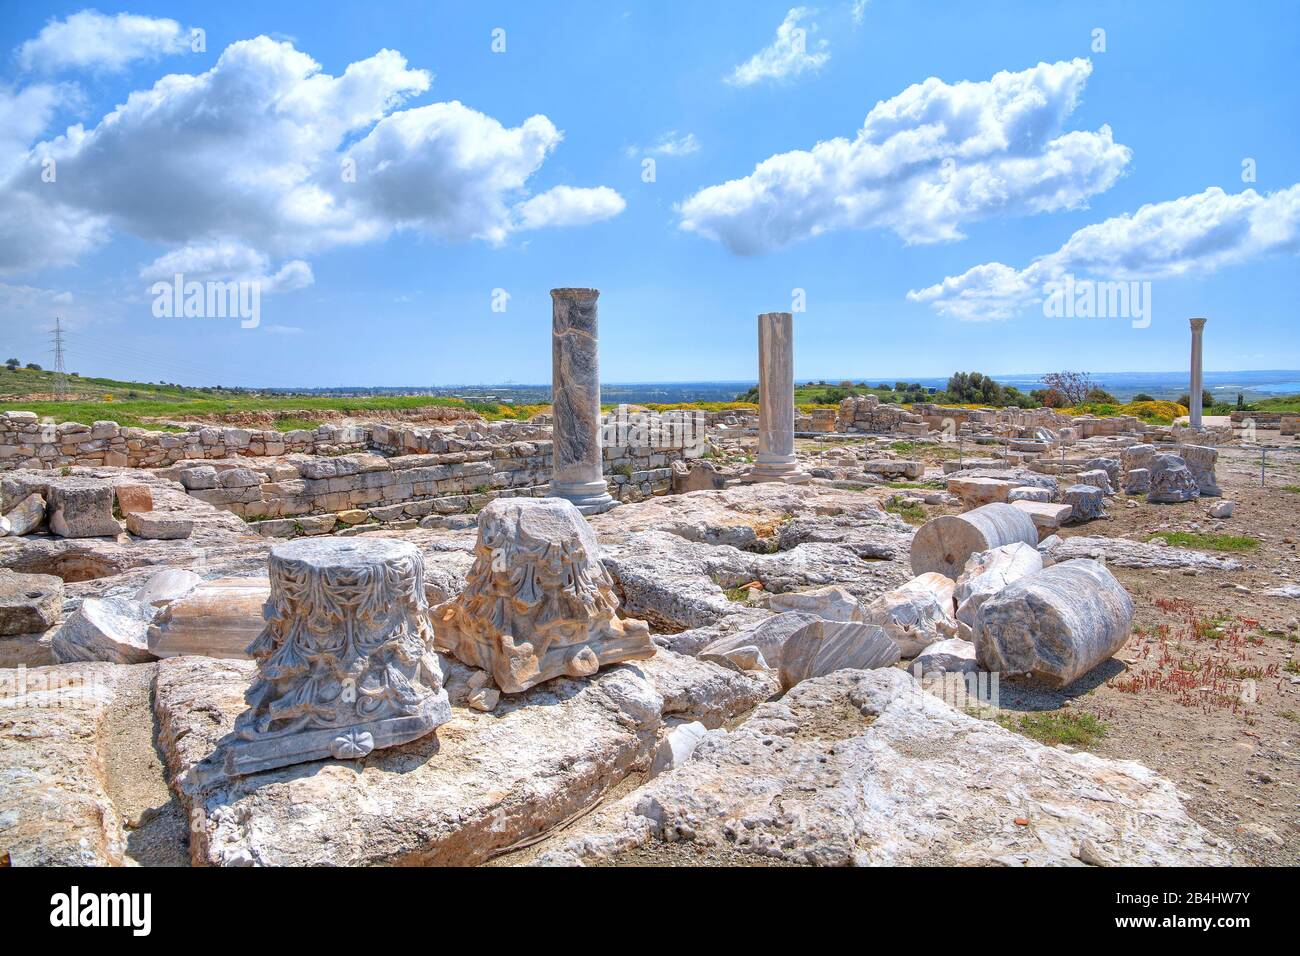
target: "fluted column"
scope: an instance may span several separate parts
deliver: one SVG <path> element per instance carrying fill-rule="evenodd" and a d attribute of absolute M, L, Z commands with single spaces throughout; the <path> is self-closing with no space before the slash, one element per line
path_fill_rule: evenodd
<path fill-rule="evenodd" d="M 1203 430 L 1202 420 L 1203 406 L 1202 397 L 1203 389 L 1202 339 L 1206 318 L 1193 318 L 1189 320 L 1192 333 L 1190 375 L 1190 399 L 1189 412 L 1190 426 L 1197 431 Z"/>
<path fill-rule="evenodd" d="M 549 496 L 567 499 L 586 515 L 601 513 L 619 504 L 610 495 L 604 478 L 601 446 L 597 300 L 600 291 L 593 289 L 552 289 L 553 309 L 553 365 L 552 388 L 553 414 L 553 467 Z"/>
<path fill-rule="evenodd" d="M 803 482 L 809 477 L 800 470 L 794 452 L 794 399 L 792 313 L 762 313 L 758 317 L 759 360 L 759 440 L 758 455 L 748 477 L 755 481 L 770 481 Z"/>

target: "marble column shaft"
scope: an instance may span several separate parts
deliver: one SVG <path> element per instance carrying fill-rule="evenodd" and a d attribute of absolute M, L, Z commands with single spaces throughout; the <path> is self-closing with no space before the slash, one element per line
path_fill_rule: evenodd
<path fill-rule="evenodd" d="M 759 438 L 758 455 L 749 475 L 754 481 L 806 481 L 808 476 L 800 470 L 794 452 L 794 401 L 792 313 L 762 313 L 758 317 L 759 360 Z"/>
<path fill-rule="evenodd" d="M 567 499 L 584 514 L 596 514 L 613 508 L 617 503 L 609 494 L 603 471 L 601 436 L 597 298 L 600 291 L 593 289 L 564 288 L 552 290 L 553 308 L 553 364 L 552 387 L 553 417 L 553 467 L 549 496 Z"/>
<path fill-rule="evenodd" d="M 1204 327 L 1207 320 L 1203 318 L 1193 318 L 1189 320 L 1192 334 L 1189 395 L 1190 399 L 1189 414 L 1190 426 L 1197 431 L 1202 430 L 1203 392 L 1202 340 Z"/>

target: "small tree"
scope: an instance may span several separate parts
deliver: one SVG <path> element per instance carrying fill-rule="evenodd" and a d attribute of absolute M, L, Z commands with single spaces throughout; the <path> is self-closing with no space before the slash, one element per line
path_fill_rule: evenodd
<path fill-rule="evenodd" d="M 11 371 L 16 369 L 20 364 L 20 359 L 14 358 L 7 359 L 5 364 Z"/>
<path fill-rule="evenodd" d="M 30 362 L 25 365 L 26 369 L 36 371 L 41 371 L 42 369 L 40 365 L 36 363 L 30 363 Z"/>
<path fill-rule="evenodd" d="M 1089 399 L 1089 395 L 1095 391 L 1099 391 L 1099 386 L 1087 373 L 1066 371 L 1045 374 L 1042 379 L 1043 383 L 1050 390 L 1054 390 L 1064 397 L 1069 405 L 1081 405 Z"/>
<path fill-rule="evenodd" d="M 1156 400 L 1152 396 L 1146 393 L 1139 393 L 1134 395 L 1132 401 L 1135 402 L 1151 402 Z"/>

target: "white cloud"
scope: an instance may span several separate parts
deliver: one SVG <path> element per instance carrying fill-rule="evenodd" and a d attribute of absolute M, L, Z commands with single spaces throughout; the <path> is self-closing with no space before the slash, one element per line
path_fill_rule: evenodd
<path fill-rule="evenodd" d="M 651 153 L 673 157 L 693 154 L 700 149 L 700 144 L 693 133 L 678 135 L 677 131 L 673 130 L 661 136 L 654 146 L 649 149 Z"/>
<path fill-rule="evenodd" d="M 865 17 L 865 11 L 868 4 L 869 0 L 853 0 L 851 7 L 851 16 L 855 27 L 863 25 Z"/>
<path fill-rule="evenodd" d="M 585 225 L 616 216 L 624 210 L 626 203 L 616 191 L 608 187 L 584 188 L 557 186 L 516 206 L 518 229 L 534 229 L 553 226 L 566 226 Z"/>
<path fill-rule="evenodd" d="M 147 282 L 170 281 L 177 274 L 183 275 L 187 281 L 205 281 L 211 279 L 259 282 L 263 294 L 293 291 L 313 285 L 314 277 L 310 265 L 302 260 L 292 260 L 283 264 L 278 271 L 271 273 L 269 256 L 250 247 L 229 241 L 217 241 L 206 244 L 191 244 L 169 251 L 140 270 L 140 277 Z"/>
<path fill-rule="evenodd" d="M 192 35 L 174 20 L 122 13 L 110 17 L 93 10 L 85 10 L 71 15 L 64 22 L 53 18 L 36 38 L 26 41 L 17 51 L 18 62 L 23 69 L 50 72 L 69 69 L 100 69 L 116 73 L 137 60 L 154 60 L 163 56 L 189 51 Z"/>
<path fill-rule="evenodd" d="M 454 101 L 401 110 L 404 102 L 430 88 L 430 73 L 409 67 L 400 53 L 385 49 L 333 76 L 291 45 L 262 37 L 231 44 L 207 73 L 166 75 L 150 88 L 130 93 L 125 102 L 88 130 L 78 126 L 29 150 L 7 181 L 0 180 L 0 272 L 24 271 L 74 260 L 117 230 L 173 247 L 180 261 L 231 255 L 228 276 L 257 256 L 257 274 L 275 280 L 269 261 L 301 257 L 345 243 L 374 241 L 408 227 L 447 241 L 478 239 L 498 243 L 517 229 L 589 221 L 622 211 L 622 200 L 609 189 L 557 193 L 522 218 L 517 211 L 529 203 L 529 180 L 563 138 L 548 117 L 535 116 L 512 128 Z M 41 182 L 41 160 L 47 156 L 57 161 L 57 183 Z M 305 278 L 296 265 L 279 280 L 282 287 Z"/>
<path fill-rule="evenodd" d="M 725 79 L 729 84 L 744 87 L 766 80 L 782 80 L 794 77 L 808 70 L 817 71 L 829 60 L 828 42 L 824 39 L 817 40 L 814 53 L 809 35 L 818 31 L 818 24 L 810 21 L 807 27 L 800 27 L 799 22 L 815 14 L 815 10 L 805 7 L 797 7 L 789 10 L 784 20 L 778 27 L 772 43 L 735 68 Z"/>
<path fill-rule="evenodd" d="M 1057 251 L 1035 259 L 1022 271 L 997 262 L 983 264 L 924 289 L 908 292 L 909 300 L 930 303 L 938 313 L 968 320 L 1004 319 L 1044 297 L 1044 283 L 1060 281 L 1065 275 L 1104 281 L 1155 279 L 1207 274 L 1223 267 L 1250 261 L 1265 255 L 1300 252 L 1300 186 L 1261 196 L 1251 188 L 1234 195 L 1214 186 L 1199 194 L 1143 206 L 1134 213 L 1114 217 L 1078 230 Z"/>
<path fill-rule="evenodd" d="M 1127 167 L 1132 151 L 1114 141 L 1111 128 L 1060 133 L 1092 71 L 1089 61 L 1078 59 L 998 74 L 986 81 L 949 84 L 933 77 L 875 105 L 853 140 L 841 137 L 765 159 L 748 176 L 703 189 L 679 204 L 680 227 L 722 242 L 738 254 L 758 254 L 832 230 L 851 228 L 888 228 L 910 244 L 963 239 L 962 225 L 987 217 L 1023 215 L 1082 207 L 1090 197 L 1109 188 Z"/>
<path fill-rule="evenodd" d="M 625 147 L 623 152 L 630 158 L 635 158 L 647 154 L 674 157 L 686 156 L 698 152 L 701 146 L 696 136 L 692 133 L 679 134 L 675 129 L 661 135 L 652 146 L 644 147 L 636 145 Z"/>

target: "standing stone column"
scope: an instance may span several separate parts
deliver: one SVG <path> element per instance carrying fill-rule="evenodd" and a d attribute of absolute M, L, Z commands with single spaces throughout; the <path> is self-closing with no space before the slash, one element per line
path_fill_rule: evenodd
<path fill-rule="evenodd" d="M 433 638 L 424 585 L 424 566 L 420 551 L 409 542 L 380 538 L 308 538 L 274 546 L 269 559 L 270 597 L 263 612 L 267 625 L 248 650 L 258 663 L 257 678 L 246 693 L 248 709 L 237 718 L 233 732 L 197 771 L 201 779 L 240 775 L 321 759 L 357 759 L 373 751 L 418 739 L 452 717 Z"/>
<path fill-rule="evenodd" d="M 792 313 L 765 313 L 758 315 L 759 362 L 759 442 L 757 459 L 748 476 L 753 481 L 781 481 L 796 483 L 807 481 L 809 476 L 800 470 L 794 452 L 794 399 Z"/>
<path fill-rule="evenodd" d="M 568 500 L 585 515 L 599 514 L 619 504 L 610 496 L 603 474 L 601 437 L 597 301 L 599 291 L 595 289 L 564 288 L 551 290 L 553 302 L 553 365 L 552 388 L 553 414 L 553 466 L 549 496 Z"/>
<path fill-rule="evenodd" d="M 1198 431 L 1203 430 L 1202 419 L 1202 395 L 1203 389 L 1202 366 L 1202 339 L 1206 318 L 1190 318 L 1190 324 L 1192 335 L 1191 352 L 1189 420 L 1191 428 Z"/>

